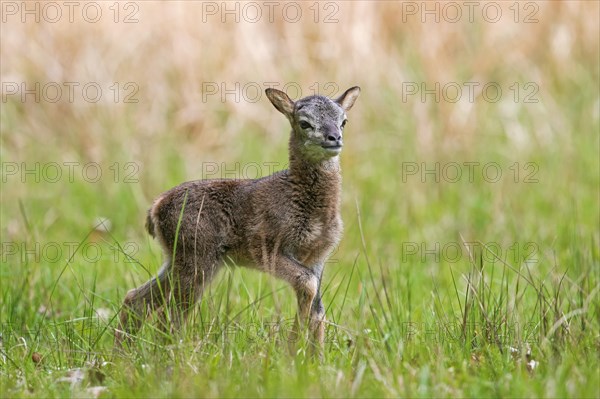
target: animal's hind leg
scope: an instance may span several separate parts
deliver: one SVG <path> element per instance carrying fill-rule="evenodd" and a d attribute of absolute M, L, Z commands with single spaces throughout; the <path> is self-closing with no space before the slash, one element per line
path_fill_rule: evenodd
<path fill-rule="evenodd" d="M 115 333 L 115 343 L 120 346 L 124 338 L 138 331 L 146 317 L 153 311 L 163 304 L 165 300 L 170 294 L 170 283 L 168 280 L 168 272 L 171 266 L 171 260 L 166 260 L 157 277 L 154 278 L 137 288 L 130 290 L 125 297 L 120 315 L 119 325 Z"/>
<path fill-rule="evenodd" d="M 195 261 L 190 259 L 182 267 L 178 267 L 172 278 L 172 289 L 169 296 L 167 304 L 167 309 L 170 320 L 165 320 L 166 314 L 162 314 L 162 323 L 164 327 L 168 327 L 171 332 L 178 331 L 187 319 L 194 306 L 201 297 L 204 290 L 211 281 L 219 269 L 221 264 L 220 259 L 215 256 L 209 257 L 205 255 Z"/>

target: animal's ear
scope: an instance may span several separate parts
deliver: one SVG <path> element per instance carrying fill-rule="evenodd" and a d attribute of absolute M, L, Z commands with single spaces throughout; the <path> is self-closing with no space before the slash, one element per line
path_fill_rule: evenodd
<path fill-rule="evenodd" d="M 265 92 L 267 96 L 276 109 L 285 115 L 288 119 L 292 120 L 293 113 L 294 107 L 294 103 L 285 92 L 272 88 L 267 88 Z"/>
<path fill-rule="evenodd" d="M 352 107 L 360 92 L 360 87 L 354 86 L 347 90 L 339 97 L 334 101 L 337 103 L 346 111 L 352 108 Z"/>

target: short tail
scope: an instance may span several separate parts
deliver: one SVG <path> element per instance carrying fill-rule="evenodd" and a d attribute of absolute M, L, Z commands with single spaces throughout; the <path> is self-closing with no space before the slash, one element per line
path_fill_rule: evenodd
<path fill-rule="evenodd" d="M 153 237 L 155 237 L 155 226 L 154 222 L 152 218 L 151 211 L 152 213 L 152 209 L 151 207 L 148 211 L 147 216 L 145 227 L 149 234 Z"/>

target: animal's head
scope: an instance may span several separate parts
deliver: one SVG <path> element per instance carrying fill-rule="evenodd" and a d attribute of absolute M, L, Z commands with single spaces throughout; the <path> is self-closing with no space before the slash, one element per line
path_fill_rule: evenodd
<path fill-rule="evenodd" d="M 292 138 L 296 146 L 306 158 L 315 161 L 321 161 L 339 155 L 343 146 L 343 131 L 347 121 L 346 113 L 353 105 L 360 92 L 360 88 L 356 86 L 349 89 L 336 99 L 330 99 L 326 97 L 316 95 L 303 98 L 295 102 L 290 99 L 287 94 L 279 90 L 271 88 L 266 89 L 266 95 L 275 107 L 288 118 L 292 127 Z"/>

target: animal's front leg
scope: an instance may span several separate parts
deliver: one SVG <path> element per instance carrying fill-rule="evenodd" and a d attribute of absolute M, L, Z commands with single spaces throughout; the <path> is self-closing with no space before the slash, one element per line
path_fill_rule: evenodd
<path fill-rule="evenodd" d="M 263 270 L 277 277 L 286 281 L 292 286 L 296 294 L 298 305 L 298 311 L 293 328 L 288 336 L 290 345 L 290 349 L 294 349 L 300 330 L 304 329 L 310 321 L 313 304 L 319 290 L 320 270 L 316 271 L 303 265 L 293 257 L 281 254 L 279 254 L 271 257 L 270 261 L 262 265 Z"/>
<path fill-rule="evenodd" d="M 303 326 L 309 319 L 311 312 L 312 304 L 319 290 L 319 275 L 313 270 L 303 265 L 291 256 L 281 255 L 275 259 L 274 265 L 269 272 L 282 279 L 288 282 L 296 292 L 298 303 L 298 319 Z"/>

